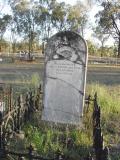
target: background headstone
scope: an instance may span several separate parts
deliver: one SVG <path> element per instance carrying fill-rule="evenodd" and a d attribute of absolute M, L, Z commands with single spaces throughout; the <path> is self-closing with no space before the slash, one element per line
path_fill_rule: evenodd
<path fill-rule="evenodd" d="M 45 69 L 44 90 L 44 107 L 42 116 L 42 120 L 62 123 L 73 124 L 78 124 L 81 122 L 81 118 L 83 113 L 84 98 L 85 90 L 86 75 L 87 59 L 87 48 L 86 44 L 84 40 L 81 36 L 76 33 L 68 31 L 58 33 L 57 34 L 50 38 L 45 50 Z"/>

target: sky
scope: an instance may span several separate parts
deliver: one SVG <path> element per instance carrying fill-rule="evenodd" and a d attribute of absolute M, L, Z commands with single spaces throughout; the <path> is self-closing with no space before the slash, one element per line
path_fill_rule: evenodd
<path fill-rule="evenodd" d="M 89 20 L 87 25 L 87 29 L 85 30 L 85 34 L 84 38 L 87 40 L 89 40 L 94 41 L 94 37 L 93 39 L 92 34 L 93 33 L 91 28 L 95 25 L 95 19 L 94 17 L 99 10 L 101 9 L 98 5 L 94 4 L 90 10 L 89 15 Z M 3 14 L 8 13 L 10 14 L 11 13 L 10 8 L 7 4 L 7 0 L 0 0 L 0 16 Z M 56 0 L 59 2 L 65 2 L 66 4 L 75 5 L 78 0 Z M 113 43 L 114 43 L 112 38 L 110 38 L 107 42 L 106 44 L 109 45 L 113 45 Z M 86 1 L 88 0 L 80 0 L 84 3 L 83 4 L 87 6 L 88 5 Z M 8 39 L 8 37 L 10 38 L 9 32 L 6 32 L 8 33 L 4 36 L 7 37 Z M 99 46 L 99 41 L 96 40 L 96 42 Z"/>
<path fill-rule="evenodd" d="M 75 4 L 77 0 L 56 0 L 59 2 L 63 2 L 64 1 L 66 3 L 73 5 Z"/>

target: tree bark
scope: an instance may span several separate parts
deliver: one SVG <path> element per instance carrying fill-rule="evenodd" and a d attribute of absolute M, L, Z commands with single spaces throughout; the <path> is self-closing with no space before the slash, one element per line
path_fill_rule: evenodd
<path fill-rule="evenodd" d="M 15 53 L 16 51 L 16 43 L 14 41 L 12 44 L 12 52 Z"/>
<path fill-rule="evenodd" d="M 118 58 L 120 58 L 120 35 L 119 33 L 118 45 Z"/>

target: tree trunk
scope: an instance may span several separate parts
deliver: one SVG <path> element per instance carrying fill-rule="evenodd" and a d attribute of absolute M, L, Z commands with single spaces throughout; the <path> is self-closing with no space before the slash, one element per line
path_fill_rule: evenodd
<path fill-rule="evenodd" d="M 118 45 L 118 58 L 120 58 L 120 35 L 119 33 Z"/>
<path fill-rule="evenodd" d="M 29 36 L 28 34 L 29 42 L 29 47 L 28 58 L 30 61 L 31 53 L 31 23 L 30 18 L 28 24 L 29 22 Z"/>
<path fill-rule="evenodd" d="M 104 47 L 104 42 L 102 40 L 101 44 L 102 42 L 101 51 L 101 57 L 103 57 Z"/>
<path fill-rule="evenodd" d="M 12 47 L 12 52 L 15 53 L 16 51 L 16 44 L 17 43 L 13 42 Z"/>
<path fill-rule="evenodd" d="M 2 35 L 0 38 L 0 52 L 2 52 Z"/>
<path fill-rule="evenodd" d="M 29 30 L 29 48 L 28 57 L 30 60 L 31 50 L 31 32 Z"/>

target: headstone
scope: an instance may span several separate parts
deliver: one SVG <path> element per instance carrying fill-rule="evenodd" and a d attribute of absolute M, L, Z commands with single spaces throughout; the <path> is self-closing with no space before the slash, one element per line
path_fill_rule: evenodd
<path fill-rule="evenodd" d="M 68 31 L 58 33 L 57 34 L 50 38 L 45 50 L 45 69 L 44 90 L 44 107 L 42 115 L 42 120 L 68 124 L 78 124 L 81 122 L 81 118 L 83 114 L 84 97 L 85 93 L 86 72 L 87 62 L 87 48 L 86 44 L 84 40 L 81 36 L 76 33 Z"/>

